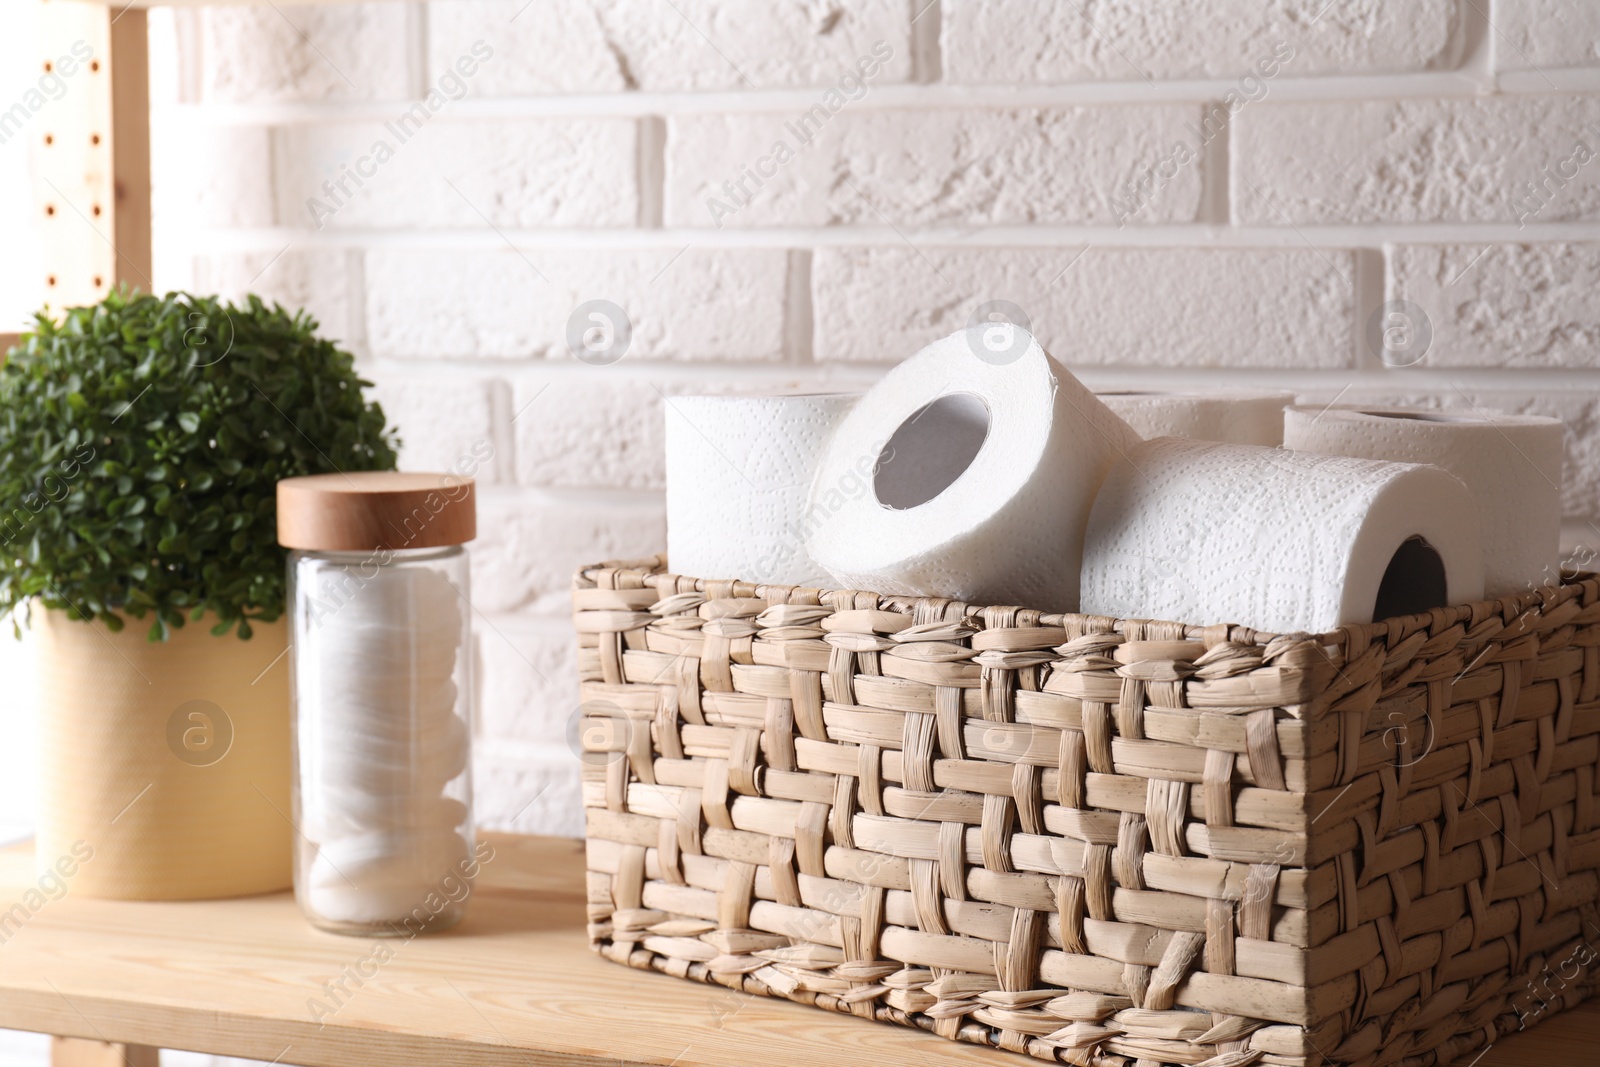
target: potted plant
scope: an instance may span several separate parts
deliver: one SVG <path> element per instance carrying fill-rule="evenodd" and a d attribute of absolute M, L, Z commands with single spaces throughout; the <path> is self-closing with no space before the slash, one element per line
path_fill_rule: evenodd
<path fill-rule="evenodd" d="M 97 305 L 67 310 L 59 322 L 40 315 L 0 368 L 0 609 L 11 611 L 36 669 L 43 792 L 37 846 L 41 867 L 71 856 L 73 893 L 134 899 L 191 899 L 278 890 L 291 882 L 290 761 L 285 558 L 275 533 L 275 483 L 291 475 L 394 468 L 395 445 L 379 405 L 366 401 L 351 355 L 317 336 L 315 320 L 251 298 L 240 306 L 180 293 L 157 296 L 114 292 Z"/>

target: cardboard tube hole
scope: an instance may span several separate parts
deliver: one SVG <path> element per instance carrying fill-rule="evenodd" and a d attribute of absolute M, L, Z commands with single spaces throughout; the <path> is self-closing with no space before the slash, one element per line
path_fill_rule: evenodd
<path fill-rule="evenodd" d="M 919 408 L 897 428 L 880 453 L 874 475 L 874 489 L 880 505 L 895 510 L 910 509 L 930 501 L 954 484 L 976 458 L 990 430 L 990 413 L 984 401 L 975 394 L 961 392 L 943 396 Z"/>
<path fill-rule="evenodd" d="M 1373 617 L 1375 622 L 1394 617 L 1416 614 L 1448 605 L 1448 587 L 1444 564 L 1437 550 L 1422 537 L 1414 536 L 1405 540 L 1394 553 L 1385 571 L 1376 599 Z"/>

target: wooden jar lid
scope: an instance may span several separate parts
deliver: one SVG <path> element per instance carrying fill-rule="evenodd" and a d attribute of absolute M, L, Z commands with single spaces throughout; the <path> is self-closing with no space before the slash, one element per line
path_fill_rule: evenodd
<path fill-rule="evenodd" d="M 283 547 L 316 551 L 363 551 L 431 548 L 463 544 L 476 537 L 475 484 L 471 478 L 451 474 L 377 471 L 325 474 L 284 479 L 277 483 L 277 539 Z"/>

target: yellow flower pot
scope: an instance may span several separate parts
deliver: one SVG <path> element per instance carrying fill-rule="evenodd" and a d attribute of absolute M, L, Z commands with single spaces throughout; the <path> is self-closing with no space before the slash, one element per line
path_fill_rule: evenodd
<path fill-rule="evenodd" d="M 290 711 L 286 622 L 255 625 L 251 640 L 210 635 L 211 617 L 175 630 L 164 644 L 146 641 L 148 621 L 130 619 L 121 633 L 35 606 L 24 633 L 36 671 L 36 701 L 42 762 L 37 861 L 41 873 L 67 855 L 78 861 L 68 891 L 90 897 L 150 900 L 217 898 L 281 890 L 291 885 Z"/>

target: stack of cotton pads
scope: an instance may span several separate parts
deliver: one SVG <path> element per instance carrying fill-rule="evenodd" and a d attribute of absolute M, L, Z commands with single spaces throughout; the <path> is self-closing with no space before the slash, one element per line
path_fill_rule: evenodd
<path fill-rule="evenodd" d="M 461 831 L 469 812 L 452 785 L 468 767 L 469 739 L 455 678 L 463 631 L 460 598 L 444 575 L 422 567 L 386 568 L 330 565 L 319 567 L 313 601 L 327 606 L 313 622 L 321 652 L 304 667 L 321 673 L 299 681 L 300 697 L 337 712 L 302 720 L 297 749 L 302 779 L 300 826 L 316 850 L 306 881 L 310 909 L 328 920 L 356 923 L 400 922 L 421 905 L 428 892 L 467 859 L 470 846 Z"/>

